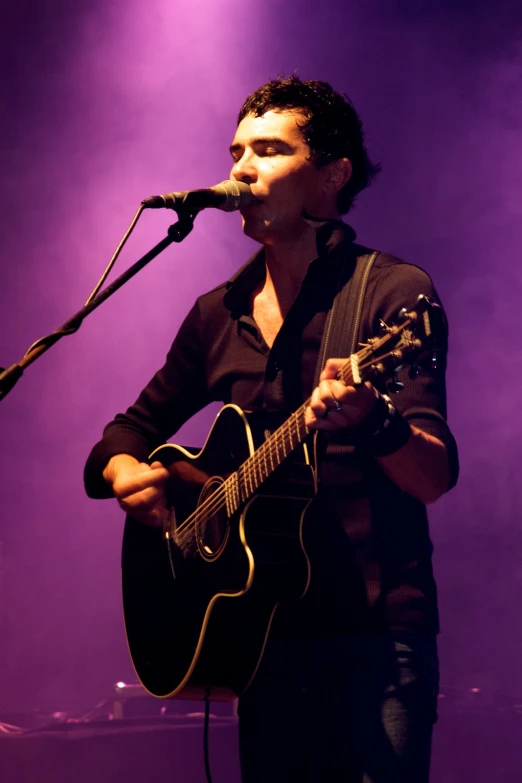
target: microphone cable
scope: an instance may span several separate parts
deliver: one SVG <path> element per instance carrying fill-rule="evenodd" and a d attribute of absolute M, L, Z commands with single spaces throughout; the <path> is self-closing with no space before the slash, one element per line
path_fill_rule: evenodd
<path fill-rule="evenodd" d="M 123 248 L 135 227 L 145 207 L 141 204 L 130 224 L 113 254 L 107 266 L 92 292 L 86 301 L 84 306 L 90 304 L 96 296 L 113 267 Z M 46 336 L 40 338 L 31 345 L 24 354 L 24 357 L 28 356 L 35 349 L 42 345 L 47 345 L 49 346 L 58 341 L 61 337 L 73 334 L 78 330 L 82 321 L 73 326 L 66 329 L 61 328 Z"/>
<path fill-rule="evenodd" d="M 204 700 L 205 702 L 205 709 L 204 724 L 203 739 L 204 761 L 207 783 L 213 783 L 210 770 L 209 749 L 209 733 L 210 711 L 210 701 L 211 689 L 206 687 Z"/>

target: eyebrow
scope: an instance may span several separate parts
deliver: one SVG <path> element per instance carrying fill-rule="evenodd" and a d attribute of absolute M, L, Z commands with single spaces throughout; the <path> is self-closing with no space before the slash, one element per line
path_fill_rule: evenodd
<path fill-rule="evenodd" d="M 251 146 L 262 144 L 275 144 L 282 145 L 286 147 L 290 147 L 290 144 L 279 137 L 258 137 L 250 140 L 249 142 Z M 230 145 L 229 150 L 231 154 L 240 150 L 244 145 L 238 143 Z"/>

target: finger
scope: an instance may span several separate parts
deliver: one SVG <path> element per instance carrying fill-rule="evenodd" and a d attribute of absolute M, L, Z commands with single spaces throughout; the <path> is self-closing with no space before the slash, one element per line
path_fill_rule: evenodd
<path fill-rule="evenodd" d="M 317 417 L 309 406 L 305 414 L 305 422 L 307 427 L 312 430 L 317 430 L 334 431 L 346 427 L 347 422 L 341 414 L 335 411 L 330 411 L 327 417 Z"/>
<path fill-rule="evenodd" d="M 349 388 L 340 382 L 327 380 L 319 382 L 318 393 L 319 399 L 330 411 L 339 413 L 343 412 L 348 414 L 351 404 L 357 403 L 356 390 L 352 387 Z M 328 418 L 331 418 L 329 413 Z"/>
<path fill-rule="evenodd" d="M 333 430 L 337 429 L 341 426 L 346 426 L 346 423 L 337 411 L 325 404 L 320 395 L 320 388 L 316 387 L 311 398 L 310 403 L 305 412 L 305 424 L 311 429 L 318 429 Z"/>
<path fill-rule="evenodd" d="M 150 516 L 154 518 L 160 517 L 164 519 L 167 513 L 167 505 L 164 497 L 138 493 L 126 498 L 119 498 L 118 503 L 123 510 L 135 518 L 141 520 Z"/>
<path fill-rule="evenodd" d="M 167 468 L 159 461 L 154 461 L 150 466 L 149 470 L 153 475 L 155 480 L 167 480 L 170 474 Z"/>
<path fill-rule="evenodd" d="M 147 507 L 151 507 L 160 502 L 165 502 L 165 494 L 162 490 L 155 487 L 150 487 L 135 491 L 126 491 L 114 492 L 119 501 L 125 502 L 127 505 Z"/>
<path fill-rule="evenodd" d="M 357 387 L 344 385 L 341 381 L 330 380 L 326 381 L 322 381 L 319 386 L 321 399 L 328 405 L 335 408 L 334 400 L 347 405 L 353 405 L 357 406 L 361 404 L 364 406 L 376 397 L 376 391 L 370 382 L 365 382 L 365 384 Z"/>
<path fill-rule="evenodd" d="M 164 468 L 152 470 L 150 469 L 138 474 L 125 475 L 120 481 L 116 481 L 113 487 L 116 493 L 118 491 L 122 494 L 130 494 L 144 490 L 150 487 L 156 487 L 160 488 L 165 485 L 169 477 L 168 471 Z"/>
<path fill-rule="evenodd" d="M 346 359 L 336 358 L 328 359 L 322 372 L 320 376 L 320 380 L 328 380 L 336 378 L 339 369 L 342 365 L 346 363 Z"/>
<path fill-rule="evenodd" d="M 159 487 L 164 486 L 170 477 L 168 470 L 165 467 L 161 466 L 151 470 L 148 475 L 148 486 L 155 486 Z"/>
<path fill-rule="evenodd" d="M 346 386 L 341 382 L 334 380 L 322 380 L 313 392 L 309 411 L 305 416 L 305 423 L 311 429 L 318 429 L 330 431 L 357 424 L 368 415 L 375 402 L 377 392 L 369 382 L 360 387 Z"/>
<path fill-rule="evenodd" d="M 316 387 L 313 392 L 310 401 L 309 409 L 311 412 L 314 418 L 320 419 L 325 417 L 329 415 L 329 408 L 327 404 L 322 400 L 321 396 L 320 387 Z"/>
<path fill-rule="evenodd" d="M 150 464 L 149 469 L 154 470 L 162 470 L 168 472 L 166 468 L 164 466 L 160 461 L 154 461 L 154 462 Z"/>

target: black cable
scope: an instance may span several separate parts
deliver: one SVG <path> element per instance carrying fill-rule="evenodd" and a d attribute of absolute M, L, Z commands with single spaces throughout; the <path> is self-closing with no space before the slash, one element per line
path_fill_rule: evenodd
<path fill-rule="evenodd" d="M 213 783 L 212 780 L 210 768 L 209 753 L 209 732 L 210 710 L 210 699 L 211 689 L 207 688 L 205 692 L 205 698 L 204 696 L 205 706 L 204 729 L 203 735 L 205 774 L 206 772 L 207 783 Z"/>
<path fill-rule="evenodd" d="M 84 305 L 87 305 L 94 299 L 114 265 L 120 253 L 133 230 L 144 209 L 144 205 L 141 204 L 123 237 L 122 238 L 100 279 Z"/>
<path fill-rule="evenodd" d="M 134 228 L 144 209 L 143 203 L 139 208 L 109 262 L 101 277 L 86 302 L 85 306 L 89 304 L 96 296 L 106 279 Z M 29 355 L 33 350 L 41 345 L 51 346 L 61 338 L 75 333 L 81 325 L 82 321 L 78 321 L 75 325 L 67 329 L 59 329 L 49 335 L 40 338 L 29 347 L 25 353 L 25 357 Z"/>
<path fill-rule="evenodd" d="M 124 237 L 118 246 L 109 264 L 83 308 L 72 316 L 58 329 L 51 334 L 37 340 L 26 352 L 20 361 L 7 368 L 0 368 L 0 401 L 12 390 L 23 373 L 25 368 L 31 364 L 64 336 L 71 335 L 77 331 L 85 318 L 96 309 L 170 245 L 174 242 L 179 243 L 183 241 L 193 228 L 194 220 L 198 213 L 190 213 L 178 212 L 178 222 L 170 226 L 166 236 L 113 282 L 100 291 L 101 287 L 128 237 L 133 229 L 143 209 L 141 205 Z"/>

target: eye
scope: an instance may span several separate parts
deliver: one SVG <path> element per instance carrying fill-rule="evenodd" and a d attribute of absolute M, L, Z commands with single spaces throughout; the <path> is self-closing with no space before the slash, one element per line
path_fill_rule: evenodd
<path fill-rule="evenodd" d="M 278 153 L 278 149 L 272 146 L 268 146 L 261 150 L 259 153 L 260 156 L 270 156 L 277 155 Z"/>
<path fill-rule="evenodd" d="M 233 145 L 230 149 L 230 153 L 233 163 L 237 163 L 241 158 L 243 155 L 244 150 L 243 150 L 238 146 Z"/>

